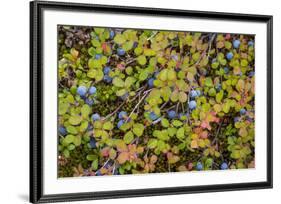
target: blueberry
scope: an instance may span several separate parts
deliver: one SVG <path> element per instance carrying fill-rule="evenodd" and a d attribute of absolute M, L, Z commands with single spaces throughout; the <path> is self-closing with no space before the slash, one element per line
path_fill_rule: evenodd
<path fill-rule="evenodd" d="M 108 66 L 104 67 L 103 71 L 105 75 L 108 75 L 111 70 L 112 69 Z"/>
<path fill-rule="evenodd" d="M 199 171 L 203 170 L 203 166 L 201 162 L 197 162 L 196 167 L 197 170 Z"/>
<path fill-rule="evenodd" d="M 176 61 L 178 61 L 178 56 L 176 55 L 172 55 L 171 58 Z"/>
<path fill-rule="evenodd" d="M 111 83 L 112 82 L 112 78 L 110 76 L 106 75 L 105 75 L 103 79 L 106 83 Z"/>
<path fill-rule="evenodd" d="M 240 118 L 239 117 L 235 117 L 234 120 L 235 123 L 240 121 Z"/>
<path fill-rule="evenodd" d="M 102 176 L 101 171 L 99 170 L 97 171 L 96 172 L 96 176 Z"/>
<path fill-rule="evenodd" d="M 224 161 L 221 165 L 221 170 L 225 170 L 228 169 L 228 164 L 225 162 Z"/>
<path fill-rule="evenodd" d="M 120 113 L 119 111 L 118 118 L 121 119 L 122 119 L 126 117 L 127 116 L 127 112 L 123 111 L 121 111 Z"/>
<path fill-rule="evenodd" d="M 150 78 L 148 81 L 148 85 L 150 89 L 151 88 L 155 85 L 153 84 L 155 79 L 154 78 Z"/>
<path fill-rule="evenodd" d="M 91 99 L 86 98 L 85 103 L 86 101 L 86 105 L 87 103 L 90 107 L 91 106 L 94 104 L 94 101 Z"/>
<path fill-rule="evenodd" d="M 135 49 L 138 45 L 138 42 L 134 42 L 133 46 Z"/>
<path fill-rule="evenodd" d="M 77 93 L 81 96 L 85 96 L 87 92 L 87 88 L 84 86 L 79 86 L 77 89 Z"/>
<path fill-rule="evenodd" d="M 176 112 L 174 110 L 170 110 L 169 112 L 168 110 L 168 116 L 171 120 L 172 119 L 176 117 Z"/>
<path fill-rule="evenodd" d="M 246 111 L 243 107 L 240 111 L 240 112 L 241 115 L 245 115 L 246 113 Z"/>
<path fill-rule="evenodd" d="M 90 95 L 95 94 L 97 90 L 96 87 L 92 86 L 89 88 L 89 93 Z"/>
<path fill-rule="evenodd" d="M 196 101 L 192 100 L 193 101 L 190 101 L 188 105 L 189 105 L 189 109 L 192 109 L 190 110 L 196 109 L 196 104 L 197 106 Z"/>
<path fill-rule="evenodd" d="M 159 74 L 159 71 L 155 71 L 154 74 L 155 79 Z"/>
<path fill-rule="evenodd" d="M 113 175 L 119 175 L 118 169 L 116 169 L 113 171 Z"/>
<path fill-rule="evenodd" d="M 120 56 L 124 56 L 125 54 L 125 50 L 121 48 L 118 48 L 117 50 L 117 54 Z"/>
<path fill-rule="evenodd" d="M 100 54 L 96 54 L 95 56 L 95 60 L 96 58 L 97 60 L 101 58 L 103 56 Z"/>
<path fill-rule="evenodd" d="M 229 73 L 229 68 L 228 67 L 224 67 L 224 72 L 225 74 Z"/>
<path fill-rule="evenodd" d="M 90 124 L 89 123 L 87 130 L 89 131 L 93 130 L 93 126 Z"/>
<path fill-rule="evenodd" d="M 183 118 L 183 117 L 189 117 L 189 113 L 179 113 L 178 118 L 179 116 L 179 119 Z M 187 118 L 184 118 L 185 119 Z"/>
<path fill-rule="evenodd" d="M 249 41 L 248 44 L 248 46 L 254 46 L 254 42 L 253 41 Z"/>
<path fill-rule="evenodd" d="M 122 96 L 120 97 L 124 102 L 129 96 L 129 94 L 127 93 Z"/>
<path fill-rule="evenodd" d="M 110 30 L 110 39 L 113 39 L 115 35 L 114 31 L 112 30 Z"/>
<path fill-rule="evenodd" d="M 97 113 L 96 113 L 92 115 L 91 118 L 93 121 L 101 120 L 100 119 L 100 115 Z"/>
<path fill-rule="evenodd" d="M 239 48 L 240 44 L 240 40 L 234 40 L 233 43 L 233 47 L 235 48 Z"/>
<path fill-rule="evenodd" d="M 125 121 L 124 120 L 120 120 L 117 124 L 117 126 L 120 130 L 120 128 L 124 123 Z"/>
<path fill-rule="evenodd" d="M 90 144 L 91 148 L 96 148 L 96 141 L 94 137 L 90 137 Z"/>
<path fill-rule="evenodd" d="M 195 99 L 193 98 L 197 97 L 197 91 L 195 90 L 191 90 L 190 93 L 190 98 Z"/>
<path fill-rule="evenodd" d="M 64 127 L 60 126 L 58 130 L 61 135 L 65 136 L 67 133 L 66 129 Z"/>
<path fill-rule="evenodd" d="M 233 58 L 233 53 L 232 52 L 228 52 L 226 56 L 227 59 L 230 60 Z"/>
<path fill-rule="evenodd" d="M 149 117 L 152 121 L 156 120 L 158 117 L 154 112 L 150 112 Z"/>
<path fill-rule="evenodd" d="M 216 90 L 219 91 L 220 91 L 222 87 L 221 84 L 217 84 L 215 87 Z"/>
<path fill-rule="evenodd" d="M 253 71 L 249 72 L 248 75 L 249 77 L 253 77 L 255 74 L 255 72 Z"/>
<path fill-rule="evenodd" d="M 201 91 L 200 90 L 196 90 L 197 96 L 200 96 L 201 95 Z"/>

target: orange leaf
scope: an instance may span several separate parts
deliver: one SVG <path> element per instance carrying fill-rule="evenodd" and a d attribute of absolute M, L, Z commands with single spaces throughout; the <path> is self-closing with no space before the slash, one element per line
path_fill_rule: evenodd
<path fill-rule="evenodd" d="M 121 152 L 118 157 L 117 160 L 119 163 L 120 164 L 122 164 L 129 160 L 129 153 L 127 152 Z"/>

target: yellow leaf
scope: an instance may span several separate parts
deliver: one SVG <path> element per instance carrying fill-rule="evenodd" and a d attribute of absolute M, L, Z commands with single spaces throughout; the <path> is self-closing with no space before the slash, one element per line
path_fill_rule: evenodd
<path fill-rule="evenodd" d="M 191 148 L 198 148 L 198 145 L 197 140 L 192 140 L 190 146 L 191 144 Z"/>

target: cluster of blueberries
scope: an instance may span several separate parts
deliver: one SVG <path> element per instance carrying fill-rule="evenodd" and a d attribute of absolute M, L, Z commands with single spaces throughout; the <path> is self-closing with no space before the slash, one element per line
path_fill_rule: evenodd
<path fill-rule="evenodd" d="M 236 39 L 237 40 L 234 40 L 232 44 L 234 45 L 232 46 L 236 49 L 239 48 L 241 43 L 240 40 Z M 228 52 L 226 56 L 227 59 L 230 60 L 233 58 L 233 53 L 232 52 Z M 248 44 L 248 46 L 254 46 L 254 42 L 253 41 L 249 41 Z"/>
<path fill-rule="evenodd" d="M 201 95 L 201 94 L 200 90 L 191 90 L 189 96 L 191 100 L 187 103 L 189 109 L 192 110 L 196 109 L 197 104 L 195 100 L 195 98 Z M 187 116 L 190 114 L 186 113 L 188 114 L 180 113 L 179 112 L 178 116 L 175 110 L 169 110 L 167 113 L 169 119 L 173 119 L 177 117 L 181 118 L 181 117 L 186 115 Z M 157 120 L 159 117 L 158 115 L 153 112 L 150 112 L 149 115 L 149 119 L 153 121 Z"/>
<path fill-rule="evenodd" d="M 239 48 L 241 43 L 240 40 L 236 40 L 238 39 L 234 40 L 232 44 L 234 45 L 232 46 L 236 49 Z M 226 58 L 229 60 L 231 60 L 233 57 L 234 56 L 232 52 L 231 51 L 226 54 Z M 253 71 L 249 72 L 248 75 L 249 77 L 253 77 L 255 74 L 255 72 Z M 249 47 L 253 47 L 254 46 L 254 42 L 253 41 L 249 41 L 248 44 Z M 227 67 L 226 68 L 225 66 L 224 71 L 226 75 L 229 71 L 229 68 Z"/>
<path fill-rule="evenodd" d="M 93 96 L 97 91 L 97 90 L 95 86 L 91 86 L 88 90 L 85 86 L 79 86 L 77 89 L 77 94 L 83 99 L 84 99 L 87 104 L 91 106 L 92 105 L 94 104 L 94 101 L 90 96 Z M 87 97 L 87 93 L 88 95 L 89 97 Z"/>
<path fill-rule="evenodd" d="M 196 167 L 197 170 L 200 171 L 204 169 L 202 168 L 204 168 L 202 163 L 201 162 L 197 162 Z M 225 162 L 223 162 L 220 167 L 221 170 L 227 170 L 228 168 L 228 164 Z"/>

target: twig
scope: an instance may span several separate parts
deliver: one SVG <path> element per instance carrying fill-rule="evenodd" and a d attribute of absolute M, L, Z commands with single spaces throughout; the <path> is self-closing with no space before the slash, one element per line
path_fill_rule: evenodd
<path fill-rule="evenodd" d="M 128 120 L 134 112 L 136 109 L 136 107 L 137 109 L 140 104 L 145 98 L 149 92 L 146 92 L 144 95 L 136 105 L 126 120 L 127 123 Z"/>
<path fill-rule="evenodd" d="M 174 105 L 166 109 L 162 110 L 162 112 L 165 112 L 175 107 L 177 105 Z"/>
<path fill-rule="evenodd" d="M 136 58 L 134 58 L 130 60 L 125 63 L 125 67 L 126 66 L 130 64 L 135 61 L 136 61 Z"/>
<path fill-rule="evenodd" d="M 126 102 L 125 100 L 124 102 L 119 105 L 115 110 L 104 118 L 101 120 L 105 120 L 109 118 L 117 112 Z"/>
<path fill-rule="evenodd" d="M 210 42 L 209 40 L 209 44 L 208 48 L 209 46 L 207 57 L 209 58 L 210 53 L 211 49 L 211 46 L 214 39 L 216 35 L 217 34 L 213 34 L 213 37 L 212 35 Z"/>
<path fill-rule="evenodd" d="M 223 120 L 222 119 L 221 123 L 220 123 L 217 131 L 214 139 L 212 142 L 212 146 L 214 144 L 217 139 L 219 133 L 222 125 Z"/>
<path fill-rule="evenodd" d="M 95 176 L 99 170 L 100 171 L 103 167 L 104 168 L 106 164 L 110 161 L 110 158 L 108 159 L 107 160 L 102 167 L 95 172 Z"/>
<path fill-rule="evenodd" d="M 178 114 L 179 105 L 179 101 L 176 106 L 176 113 Z"/>
<path fill-rule="evenodd" d="M 150 40 L 159 32 L 157 31 L 155 32 L 148 38 L 147 39 L 148 42 Z"/>
<path fill-rule="evenodd" d="M 163 104 L 162 105 L 160 108 L 161 109 L 163 109 L 169 101 L 168 101 Z"/>

